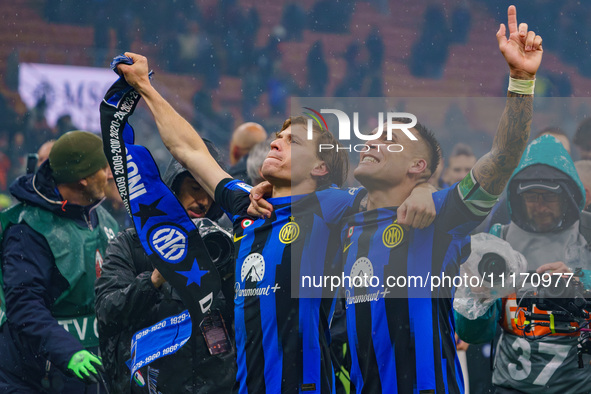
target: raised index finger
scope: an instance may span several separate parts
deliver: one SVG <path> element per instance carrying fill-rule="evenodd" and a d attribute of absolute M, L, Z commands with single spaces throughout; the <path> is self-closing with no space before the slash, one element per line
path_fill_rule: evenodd
<path fill-rule="evenodd" d="M 516 13 L 516 8 L 514 5 L 510 5 L 508 9 L 508 22 L 509 34 L 517 33 L 518 31 L 518 27 Z"/>

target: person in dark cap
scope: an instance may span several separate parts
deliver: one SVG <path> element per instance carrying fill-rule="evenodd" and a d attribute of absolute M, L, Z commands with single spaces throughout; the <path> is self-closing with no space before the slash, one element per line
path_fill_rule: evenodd
<path fill-rule="evenodd" d="M 44 161 L 37 172 L 20 177 L 11 186 L 10 191 L 19 203 L 0 214 L 2 250 L 0 280 L 0 393 L 84 393 L 86 383 L 95 385 L 101 380 L 102 361 L 95 355 L 98 349 L 98 340 L 95 325 L 93 284 L 100 271 L 107 244 L 119 230 L 116 222 L 100 205 L 105 196 L 108 174 L 108 166 L 100 137 L 88 132 L 74 131 L 65 134 L 56 141 L 49 154 L 49 160 Z"/>
<path fill-rule="evenodd" d="M 139 369 L 132 377 L 125 362 L 131 358 L 131 341 L 134 333 L 180 313 L 187 308 L 181 300 L 179 295 L 153 266 L 143 249 L 135 229 L 131 228 L 119 233 L 108 248 L 102 274 L 96 283 L 96 307 L 102 354 L 110 391 L 120 393 L 150 393 L 154 392 L 173 393 L 231 393 L 236 373 L 235 354 L 233 350 L 221 354 L 211 355 L 202 332 L 194 332 L 186 343 L 176 352 Z M 222 292 L 215 297 L 212 306 L 213 313 L 220 314 L 225 324 L 229 340 L 233 343 L 233 329 L 234 266 L 232 261 L 233 245 L 230 232 L 231 224 L 220 208 L 184 167 L 172 159 L 163 177 L 164 181 L 196 224 L 222 279 Z M 216 160 L 221 163 L 217 149 L 207 140 L 207 147 Z M 220 242 L 212 241 L 215 236 Z"/>
<path fill-rule="evenodd" d="M 585 205 L 585 191 L 570 156 L 562 144 L 553 135 L 544 135 L 529 143 L 507 186 L 507 203 L 511 221 L 508 225 L 493 224 L 490 232 L 507 241 L 513 249 L 519 252 L 526 258 L 528 272 L 537 272 L 533 276 L 547 273 L 572 273 L 577 268 L 582 268 L 585 274 L 581 281 L 588 277 L 591 266 L 591 225 L 590 214 L 582 211 Z M 523 317 L 517 309 L 517 300 L 515 294 L 502 299 L 492 300 L 490 308 L 478 318 L 470 320 L 459 313 L 455 314 L 457 332 L 462 339 L 470 343 L 487 343 L 495 336 L 497 321 L 503 329 L 496 352 L 493 380 L 497 393 L 537 393 L 588 392 L 591 385 L 590 365 L 579 367 L 577 352 L 579 333 L 567 334 L 556 333 L 549 327 L 540 325 L 524 331 Z M 528 341 L 525 336 L 541 338 L 535 341 Z M 552 357 L 552 368 L 548 368 L 548 358 Z M 536 309 L 536 313 L 546 314 L 549 312 Z"/>

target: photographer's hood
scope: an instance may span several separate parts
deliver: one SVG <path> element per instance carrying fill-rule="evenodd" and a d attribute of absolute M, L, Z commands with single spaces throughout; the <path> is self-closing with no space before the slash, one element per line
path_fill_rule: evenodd
<path fill-rule="evenodd" d="M 541 180 L 549 184 L 560 184 L 561 192 L 566 194 L 566 209 L 562 224 L 557 230 L 561 230 L 569 227 L 578 220 L 585 203 L 585 191 L 571 157 L 562 144 L 554 137 L 550 135 L 543 135 L 530 143 L 523 154 L 519 163 L 509 181 L 507 189 L 507 202 L 512 221 L 520 227 L 527 231 L 533 231 L 528 225 L 522 200 L 518 194 L 519 183 L 528 184 Z"/>
<path fill-rule="evenodd" d="M 180 190 L 180 186 L 183 179 L 187 176 L 193 177 L 188 170 L 181 165 L 178 161 L 172 158 L 162 178 L 163 181 L 173 192 L 177 197 Z M 212 142 L 206 139 L 203 139 L 204 142 L 212 156 L 221 167 L 225 170 L 220 153 Z M 216 221 L 222 217 L 223 212 L 220 206 L 214 202 L 208 211 L 206 217 L 211 220 Z"/>

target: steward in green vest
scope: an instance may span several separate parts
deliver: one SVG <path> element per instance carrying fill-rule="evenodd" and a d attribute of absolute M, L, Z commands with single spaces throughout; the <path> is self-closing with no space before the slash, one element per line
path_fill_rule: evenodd
<path fill-rule="evenodd" d="M 102 362 L 92 352 L 98 343 L 97 329 L 94 313 L 94 283 L 100 270 L 107 245 L 119 229 L 116 222 L 106 210 L 99 206 L 104 199 L 109 173 L 101 139 L 92 133 L 76 131 L 66 134 L 56 141 L 49 156 L 36 173 L 20 177 L 11 185 L 10 192 L 21 202 L 0 214 L 1 235 L 0 304 L 0 392 L 39 393 L 85 393 L 85 384 L 94 384 L 101 379 Z"/>

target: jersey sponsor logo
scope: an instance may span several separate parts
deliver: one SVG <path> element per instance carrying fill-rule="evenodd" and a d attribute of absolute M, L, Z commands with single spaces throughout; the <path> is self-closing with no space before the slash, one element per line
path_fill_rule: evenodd
<path fill-rule="evenodd" d="M 357 287 L 369 287 L 369 279 L 374 276 L 374 270 L 372 262 L 366 257 L 361 257 L 356 260 L 352 266 L 350 273 L 350 277 L 352 282 Z"/>
<path fill-rule="evenodd" d="M 300 231 L 299 225 L 294 221 L 292 216 L 291 221 L 285 224 L 281 229 L 279 233 L 279 239 L 283 244 L 288 244 L 294 241 L 298 238 Z"/>
<path fill-rule="evenodd" d="M 96 277 L 98 278 L 101 276 L 103 263 L 103 258 L 99 250 L 100 249 L 96 249 L 95 256 L 95 265 Z"/>
<path fill-rule="evenodd" d="M 241 282 L 249 282 L 258 284 L 263 280 L 266 270 L 264 257 L 258 253 L 252 253 L 243 261 L 240 273 Z M 235 300 L 239 297 L 254 296 L 267 296 L 273 294 L 281 288 L 276 282 L 273 286 L 269 285 L 261 287 L 251 288 L 241 288 L 241 284 L 239 282 L 235 282 Z"/>
<path fill-rule="evenodd" d="M 246 229 L 244 228 L 248 227 L 254 223 L 254 220 L 249 218 L 246 218 L 242 220 L 241 225 L 242 229 Z"/>
<path fill-rule="evenodd" d="M 243 261 L 241 269 L 241 279 L 244 283 L 247 280 L 251 282 L 257 283 L 263 280 L 265 272 L 265 262 L 264 258 L 261 254 L 257 253 L 252 253 Z"/>
<path fill-rule="evenodd" d="M 381 290 L 375 288 L 379 285 L 379 281 L 373 281 L 374 275 L 374 267 L 368 257 L 360 257 L 353 263 L 350 273 L 351 286 L 354 288 L 367 288 L 372 287 L 373 290 L 363 294 L 354 295 L 352 289 L 347 288 L 345 291 L 345 306 L 347 310 L 353 304 L 377 301 L 381 298 L 385 298 L 390 292 L 387 287 Z"/>
<path fill-rule="evenodd" d="M 152 231 L 149 237 L 150 243 L 153 249 L 161 258 L 167 262 L 175 264 L 183 260 L 187 252 L 187 235 L 179 228 L 171 224 L 167 224 L 158 227 Z"/>
<path fill-rule="evenodd" d="M 397 224 L 390 224 L 384 231 L 382 235 L 382 239 L 383 243 L 386 247 L 391 248 L 398 246 L 402 242 L 404 234 L 403 230 L 401 226 Z"/>

